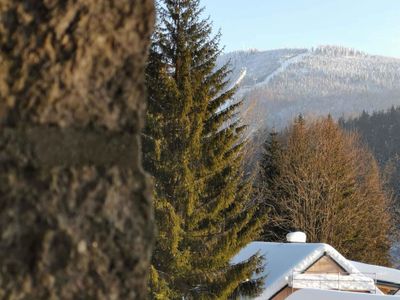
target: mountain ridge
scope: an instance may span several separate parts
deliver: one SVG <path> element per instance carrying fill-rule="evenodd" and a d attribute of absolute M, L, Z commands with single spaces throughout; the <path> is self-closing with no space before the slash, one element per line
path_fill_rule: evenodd
<path fill-rule="evenodd" d="M 243 99 L 242 114 L 245 123 L 249 125 L 251 131 L 267 126 L 281 128 L 287 125 L 289 121 L 299 114 L 318 116 L 330 114 L 335 118 L 359 115 L 363 110 L 367 111 L 387 109 L 391 106 L 400 104 L 400 59 L 385 56 L 371 55 L 356 49 L 329 45 L 308 49 L 304 48 L 292 49 L 279 49 L 262 51 L 253 49 L 249 51 L 235 51 L 224 54 L 218 59 L 218 67 L 230 62 L 232 70 L 230 81 L 231 86 L 238 85 L 237 99 Z"/>

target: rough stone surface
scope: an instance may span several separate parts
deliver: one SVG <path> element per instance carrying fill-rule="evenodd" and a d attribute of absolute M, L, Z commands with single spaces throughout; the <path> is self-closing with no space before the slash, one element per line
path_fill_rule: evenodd
<path fill-rule="evenodd" d="M 153 21 L 154 9 L 152 0 L 1 0 L 0 5 L 0 250 L 0 299 L 145 299 L 147 274 L 153 237 L 153 219 L 148 182 L 141 167 L 139 135 L 142 125 L 145 104 L 144 69 Z"/>

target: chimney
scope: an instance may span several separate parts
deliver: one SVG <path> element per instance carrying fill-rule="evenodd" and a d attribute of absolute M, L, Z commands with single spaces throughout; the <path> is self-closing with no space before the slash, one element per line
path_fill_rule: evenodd
<path fill-rule="evenodd" d="M 286 235 L 286 239 L 288 243 L 306 243 L 306 234 L 304 232 L 298 231 L 296 232 L 291 232 Z"/>

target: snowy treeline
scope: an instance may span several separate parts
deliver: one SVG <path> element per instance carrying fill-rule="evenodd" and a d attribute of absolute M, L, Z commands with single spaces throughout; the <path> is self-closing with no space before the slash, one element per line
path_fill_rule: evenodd
<path fill-rule="evenodd" d="M 317 54 L 322 54 L 332 56 L 367 56 L 365 53 L 356 49 L 338 46 L 324 45 L 316 48 L 312 48 L 312 51 Z"/>

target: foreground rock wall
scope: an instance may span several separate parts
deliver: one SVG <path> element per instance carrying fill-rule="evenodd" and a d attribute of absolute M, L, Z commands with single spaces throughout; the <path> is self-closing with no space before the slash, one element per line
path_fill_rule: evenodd
<path fill-rule="evenodd" d="M 146 299 L 146 279 L 153 237 L 153 218 L 147 179 L 141 167 L 139 134 L 142 127 L 145 101 L 144 68 L 153 22 L 154 9 L 152 0 L 2 0 L 0 7 L 0 299 Z"/>

